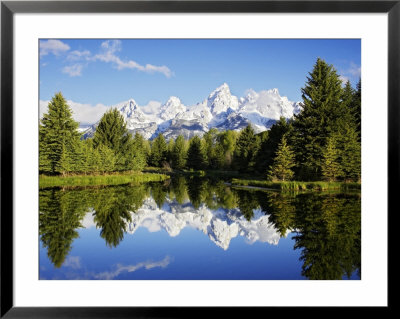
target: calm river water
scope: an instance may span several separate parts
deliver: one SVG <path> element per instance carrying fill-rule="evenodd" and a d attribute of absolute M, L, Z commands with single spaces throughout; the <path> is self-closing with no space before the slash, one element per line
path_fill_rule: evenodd
<path fill-rule="evenodd" d="M 154 183 L 137 186 L 122 186 L 64 190 L 57 188 L 41 190 L 39 194 L 40 279 L 45 280 L 182 280 L 259 280 L 346 279 L 359 280 L 361 276 L 361 196 L 359 192 L 349 193 L 288 193 L 232 188 L 222 182 L 205 179 L 177 177 L 162 183 Z"/>

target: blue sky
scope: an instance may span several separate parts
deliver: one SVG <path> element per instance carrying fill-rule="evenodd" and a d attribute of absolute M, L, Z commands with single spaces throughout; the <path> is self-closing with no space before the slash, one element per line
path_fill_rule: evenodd
<path fill-rule="evenodd" d="M 170 96 L 178 96 L 185 105 L 192 105 L 202 101 L 217 87 L 226 81 L 234 95 L 241 97 L 249 88 L 257 91 L 278 88 L 281 95 L 292 101 L 301 101 L 301 88 L 305 83 L 307 74 L 311 71 L 318 56 L 332 65 L 344 79 L 349 79 L 354 87 L 360 76 L 361 68 L 361 40 L 317 40 L 256 40 L 246 39 L 220 40 L 151 39 L 135 40 L 80 39 L 76 40 L 62 39 L 43 39 L 39 41 L 40 61 L 40 100 L 47 101 L 57 92 L 61 91 L 67 100 L 94 106 L 100 104 L 109 106 L 133 98 L 140 105 L 146 105 L 151 101 L 165 102 Z"/>

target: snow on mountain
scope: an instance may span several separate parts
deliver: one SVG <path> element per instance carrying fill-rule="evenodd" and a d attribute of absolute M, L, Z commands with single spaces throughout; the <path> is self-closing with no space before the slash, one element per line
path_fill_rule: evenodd
<path fill-rule="evenodd" d="M 182 114 L 186 112 L 186 107 L 183 105 L 178 97 L 171 96 L 166 103 L 162 105 L 160 110 L 159 117 L 164 120 L 169 120 L 174 119 L 177 115 Z"/>
<path fill-rule="evenodd" d="M 296 104 L 288 100 L 287 97 L 281 97 L 277 88 L 265 91 L 262 91 L 258 93 L 253 90 L 249 90 L 244 98 L 241 99 L 241 104 L 240 113 L 252 123 L 262 126 L 266 124 L 270 120 L 278 120 L 282 116 L 286 118 L 292 118 L 296 110 Z"/>
<path fill-rule="evenodd" d="M 190 138 L 195 135 L 202 135 L 210 129 L 214 127 L 220 130 L 241 130 L 250 123 L 257 133 L 268 129 L 282 116 L 288 119 L 301 111 L 301 102 L 290 102 L 287 97 L 282 97 L 277 88 L 257 92 L 249 89 L 244 97 L 239 98 L 231 94 L 228 84 L 224 83 L 217 88 L 202 102 L 189 106 L 185 106 L 178 97 L 172 96 L 158 108 L 149 108 L 141 107 L 132 99 L 113 106 L 119 110 L 126 120 L 128 130 L 133 134 L 137 131 L 147 139 L 152 139 L 161 133 L 168 139 L 175 138 L 181 134 L 186 138 Z M 93 136 L 97 123 L 84 131 L 84 138 Z"/>
<path fill-rule="evenodd" d="M 239 105 L 237 96 L 232 96 L 228 85 L 225 83 L 219 87 L 211 93 L 206 101 L 208 107 L 213 115 L 216 115 L 225 112 L 227 112 L 229 108 L 235 112 L 238 108 Z"/>

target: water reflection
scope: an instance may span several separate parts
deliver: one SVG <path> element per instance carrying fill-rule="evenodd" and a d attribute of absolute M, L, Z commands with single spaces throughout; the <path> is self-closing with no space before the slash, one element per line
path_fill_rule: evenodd
<path fill-rule="evenodd" d="M 211 241 L 224 250 L 228 250 L 232 239 L 238 237 L 243 237 L 248 244 L 258 242 L 278 245 L 280 238 L 293 234 L 293 249 L 300 251 L 300 259 L 302 263 L 301 275 L 310 279 L 338 279 L 354 276 L 361 277 L 361 229 L 360 194 L 295 193 L 269 192 L 230 188 L 222 182 L 194 177 L 190 178 L 178 177 L 163 183 L 144 184 L 140 186 L 124 186 L 67 190 L 49 189 L 40 191 L 40 208 L 39 222 L 40 238 L 50 260 L 55 267 L 61 267 L 66 260 L 74 240 L 79 237 L 77 229 L 94 226 L 100 230 L 100 236 L 110 248 L 117 247 L 123 240 L 127 233 L 133 234 L 142 226 L 152 232 L 164 230 L 172 237 L 178 236 L 183 229 L 188 228 L 196 229 L 208 236 Z M 128 271 L 136 267 L 121 266 L 113 272 Z"/>

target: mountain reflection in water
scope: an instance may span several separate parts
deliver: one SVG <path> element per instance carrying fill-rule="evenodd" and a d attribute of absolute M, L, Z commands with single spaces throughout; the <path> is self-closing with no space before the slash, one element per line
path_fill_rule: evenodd
<path fill-rule="evenodd" d="M 73 247 L 84 247 L 90 251 L 91 242 L 82 239 L 87 232 L 94 228 L 109 250 L 118 250 L 130 235 L 134 241 L 139 229 L 146 229 L 149 234 L 147 238 L 151 241 L 151 235 L 164 230 L 170 238 L 183 238 L 190 231 L 204 234 L 221 252 L 216 252 L 219 263 L 224 262 L 224 256 L 234 255 L 239 240 L 246 243 L 248 256 L 255 256 L 254 263 L 262 257 L 264 245 L 275 246 L 288 254 L 295 254 L 299 264 L 296 279 L 361 279 L 361 218 L 360 193 L 288 193 L 230 188 L 222 182 L 207 179 L 176 177 L 164 183 L 155 183 L 138 185 L 64 190 L 56 188 L 41 190 L 39 194 L 39 231 L 42 248 L 55 271 L 82 267 L 80 258 L 70 255 Z M 174 264 L 180 263 L 186 254 L 188 259 L 191 252 L 189 244 L 187 251 L 183 251 L 181 258 L 170 257 L 167 253 L 157 255 L 158 260 L 137 260 L 130 266 L 116 261 L 106 269 L 99 269 L 98 273 L 87 277 L 91 279 L 120 279 L 121 274 L 137 274 L 141 271 L 166 271 Z M 291 248 L 280 247 L 280 240 L 291 241 Z M 259 278 L 255 275 L 254 279 L 271 279 L 279 277 L 260 274 Z M 160 272 L 161 279 L 182 279 L 178 275 L 162 277 Z M 202 251 L 212 250 L 206 243 L 202 243 Z M 239 271 L 230 279 L 245 279 L 240 276 Z M 47 272 L 43 270 L 39 278 L 44 279 Z M 181 277 L 189 280 L 191 275 L 187 273 Z M 45 269 L 45 263 L 41 258 L 41 269 Z M 231 249 L 234 240 L 237 245 Z M 265 259 L 273 260 L 266 254 Z M 252 259 L 245 262 L 252 263 Z"/>

